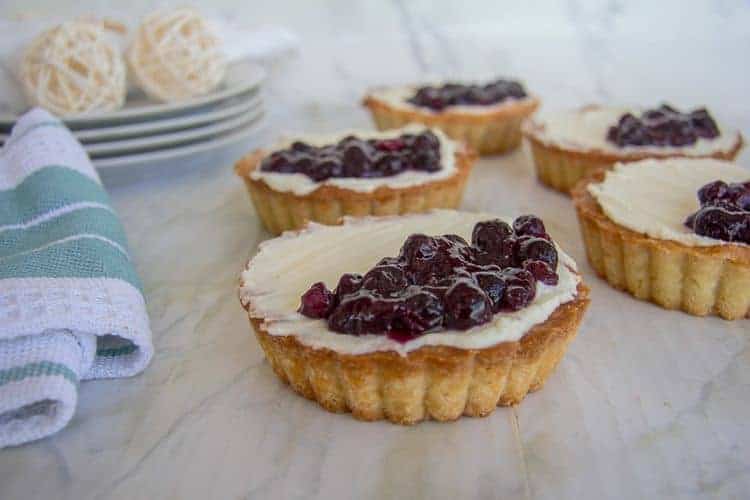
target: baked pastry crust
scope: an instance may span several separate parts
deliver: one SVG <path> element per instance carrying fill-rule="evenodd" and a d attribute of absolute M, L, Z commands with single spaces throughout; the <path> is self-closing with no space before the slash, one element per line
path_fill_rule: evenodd
<path fill-rule="evenodd" d="M 310 193 L 302 195 L 274 190 L 261 179 L 252 179 L 250 174 L 260 166 L 262 160 L 268 155 L 269 151 L 257 150 L 240 159 L 235 166 L 235 171 L 244 181 L 254 205 L 265 227 L 276 235 L 288 230 L 301 229 L 310 221 L 336 226 L 343 216 L 392 215 L 423 212 L 438 208 L 456 208 L 460 205 L 467 180 L 477 155 L 463 144 L 456 151 L 456 173 L 450 177 L 422 183 L 414 186 L 402 188 L 379 187 L 372 192 L 361 192 L 324 184 Z"/>
<path fill-rule="evenodd" d="M 518 341 L 500 343 L 484 349 L 463 349 L 445 346 L 424 346 L 403 356 L 391 351 L 356 355 L 342 354 L 329 349 L 314 349 L 301 343 L 294 335 L 274 336 L 267 333 L 262 318 L 250 318 L 250 323 L 265 354 L 277 376 L 301 395 L 316 402 L 331 412 L 351 412 L 355 418 L 368 421 L 385 419 L 398 424 L 412 424 L 428 419 L 443 421 L 454 420 L 463 415 L 478 417 L 492 413 L 496 407 L 517 404 L 530 392 L 540 389 L 557 365 L 575 336 L 589 302 L 587 286 L 580 282 L 574 300 L 561 305 L 543 322 L 534 326 Z"/>
<path fill-rule="evenodd" d="M 709 158 L 733 161 L 744 145 L 742 136 L 738 133 L 737 142 L 730 151 L 716 151 L 710 154 L 700 155 L 669 152 L 642 152 L 632 151 L 616 153 L 595 149 L 572 148 L 546 142 L 542 138 L 543 126 L 527 120 L 522 127 L 522 132 L 529 144 L 537 176 L 542 183 L 558 191 L 569 194 L 571 189 L 583 178 L 592 172 L 602 168 L 610 168 L 617 162 L 632 162 L 650 158 Z"/>
<path fill-rule="evenodd" d="M 667 240 L 652 238 L 619 225 L 606 216 L 593 196 L 588 192 L 587 187 L 591 182 L 602 182 L 607 170 L 601 169 L 592 173 L 577 184 L 572 193 L 589 261 L 597 274 L 616 288 L 626 291 L 638 299 L 650 301 L 667 309 L 678 309 L 697 316 L 714 315 L 730 320 L 750 317 L 750 247 L 737 244 L 724 244 L 713 246 L 691 246 Z"/>
<path fill-rule="evenodd" d="M 524 119 L 530 115 L 538 108 L 540 102 L 535 96 L 505 103 L 501 106 L 492 106 L 481 112 L 473 113 L 449 108 L 439 113 L 419 110 L 415 108 L 398 107 L 369 93 L 363 100 L 363 105 L 369 109 L 379 130 L 384 130 L 402 127 L 410 123 L 419 123 L 438 128 L 453 139 L 463 141 L 482 156 L 509 152 L 517 148 L 521 141 L 521 125 Z"/>

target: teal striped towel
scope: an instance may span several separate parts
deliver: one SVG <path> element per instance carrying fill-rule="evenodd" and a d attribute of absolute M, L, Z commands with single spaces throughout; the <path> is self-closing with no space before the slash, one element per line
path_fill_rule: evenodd
<path fill-rule="evenodd" d="M 131 376 L 143 370 L 152 356 L 151 334 L 142 289 L 129 256 L 124 232 L 95 171 L 83 148 L 61 122 L 43 110 L 37 109 L 29 112 L 18 121 L 0 154 L 0 448 L 20 444 L 47 436 L 63 428 L 75 413 L 80 380 Z"/>

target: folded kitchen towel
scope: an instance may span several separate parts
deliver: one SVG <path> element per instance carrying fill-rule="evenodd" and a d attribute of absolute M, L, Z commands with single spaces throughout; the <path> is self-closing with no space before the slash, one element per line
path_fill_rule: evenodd
<path fill-rule="evenodd" d="M 43 438 L 63 428 L 74 415 L 80 380 L 131 376 L 143 370 L 153 354 L 149 323 L 140 283 L 130 259 L 122 226 L 84 149 L 61 122 L 43 110 L 34 109 L 18 120 L 0 153 L 0 448 Z"/>

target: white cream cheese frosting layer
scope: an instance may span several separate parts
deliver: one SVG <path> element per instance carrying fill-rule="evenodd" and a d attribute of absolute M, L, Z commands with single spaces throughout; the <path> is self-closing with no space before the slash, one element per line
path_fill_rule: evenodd
<path fill-rule="evenodd" d="M 677 153 L 690 156 L 703 156 L 718 152 L 729 152 L 734 149 L 739 140 L 739 132 L 725 127 L 718 123 L 720 135 L 713 139 L 699 138 L 694 144 L 680 147 L 634 146 L 619 147 L 607 140 L 608 128 L 616 124 L 622 115 L 629 113 L 639 116 L 643 110 L 635 108 L 615 107 L 589 107 L 582 109 L 554 113 L 544 112 L 536 116 L 530 124 L 534 137 L 546 144 L 560 146 L 580 150 L 594 150 L 617 154 L 645 153 L 664 156 Z"/>
<path fill-rule="evenodd" d="M 441 169 L 435 172 L 427 172 L 408 170 L 393 176 L 377 178 L 331 178 L 319 183 L 301 173 L 291 173 L 265 172 L 257 168 L 250 173 L 250 177 L 255 180 L 262 180 L 275 191 L 288 192 L 301 196 L 308 194 L 323 186 L 333 186 L 354 191 L 367 193 L 372 192 L 381 187 L 387 187 L 393 189 L 412 187 L 426 183 L 449 178 L 456 174 L 457 170 L 455 155 L 459 144 L 450 139 L 442 131 L 418 125 L 410 125 L 402 128 L 379 132 L 373 131 L 347 130 L 335 134 L 298 136 L 281 140 L 271 148 L 271 152 L 287 148 L 295 141 L 301 141 L 314 146 L 322 146 L 334 144 L 350 134 L 362 139 L 386 139 L 398 137 L 406 133 L 416 134 L 429 130 L 438 137 L 440 144 L 440 157 Z"/>
<path fill-rule="evenodd" d="M 421 233 L 430 235 L 457 234 L 470 241 L 475 222 L 498 218 L 494 215 L 442 210 L 399 217 L 348 219 L 344 226 L 312 225 L 300 233 L 288 233 L 260 244 L 258 253 L 249 263 L 241 278 L 240 298 L 253 318 L 264 318 L 264 327 L 270 335 L 295 335 L 301 343 L 314 348 L 327 348 L 341 353 L 362 354 L 377 351 L 395 351 L 403 355 L 424 345 L 439 345 L 477 349 L 519 339 L 533 326 L 546 320 L 558 306 L 574 299 L 579 281 L 574 261 L 559 249 L 559 283 L 555 287 L 538 283 L 536 297 L 528 307 L 516 312 L 495 314 L 490 322 L 465 331 L 446 330 L 427 334 L 403 344 L 382 335 L 353 336 L 334 332 L 328 329 L 326 321 L 308 318 L 296 312 L 302 295 L 314 282 L 322 281 L 330 288 L 335 287 L 340 276 L 347 272 L 364 273 L 385 256 L 397 256 L 403 242 L 410 234 Z"/>
<path fill-rule="evenodd" d="M 425 107 L 414 105 L 406 100 L 413 97 L 419 88 L 425 86 L 442 86 L 446 82 L 436 82 L 427 84 L 398 86 L 377 88 L 369 91 L 368 95 L 381 101 L 386 103 L 391 107 L 431 114 L 439 114 L 446 111 L 452 111 L 469 114 L 490 114 L 504 107 L 527 101 L 534 98 L 529 96 L 519 99 L 507 99 L 492 105 L 454 105 L 446 107 L 445 110 L 438 111 Z"/>
<path fill-rule="evenodd" d="M 750 180 L 750 171 L 729 162 L 710 159 L 677 159 L 649 159 L 625 164 L 619 163 L 606 173 L 603 182 L 590 184 L 587 189 L 598 202 L 606 216 L 619 225 L 654 238 L 668 240 L 691 246 L 712 246 L 730 243 L 698 235 L 684 225 L 685 219 L 700 208 L 696 192 L 704 185 L 716 180 L 722 180 L 728 183 Z"/>

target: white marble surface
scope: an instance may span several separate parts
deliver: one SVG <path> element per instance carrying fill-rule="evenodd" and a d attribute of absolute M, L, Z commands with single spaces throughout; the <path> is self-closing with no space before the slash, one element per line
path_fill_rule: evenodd
<path fill-rule="evenodd" d="M 383 423 L 361 423 L 345 415 L 332 415 L 292 393 L 275 378 L 252 335 L 236 296 L 237 276 L 246 258 L 267 234 L 261 229 L 240 182 L 231 173 L 231 163 L 249 144 L 179 165 L 156 166 L 131 176 L 108 176 L 114 203 L 122 215 L 145 286 L 157 352 L 147 372 L 130 380 L 84 382 L 78 412 L 69 427 L 48 440 L 0 452 L 0 498 L 120 499 L 185 498 L 747 498 L 750 484 L 750 322 L 696 318 L 633 300 L 597 279 L 586 262 L 570 200 L 536 184 L 526 152 L 480 161 L 471 177 L 463 208 L 511 214 L 534 212 L 545 218 L 552 233 L 577 260 L 592 290 L 593 302 L 580 334 L 547 386 L 515 408 L 502 408 L 489 417 L 446 424 L 426 423 L 409 428 Z M 268 4 L 221 0 L 216 8 L 250 24 L 282 23 L 296 30 L 304 39 L 301 57 L 276 70 L 270 91 L 269 138 L 284 130 L 323 131 L 370 124 L 357 102 L 366 86 L 438 76 L 467 77 L 501 74 L 522 76 L 548 107 L 559 108 L 595 101 L 652 104 L 667 99 L 679 105 L 706 105 L 750 137 L 750 102 L 747 98 L 750 5 L 743 1 L 703 2 L 553 2 L 530 5 L 484 1 L 439 7 L 428 1 L 359 4 L 346 0 Z M 30 0 L 7 9 L 45 11 L 53 1 Z M 73 6 L 79 2 L 67 0 L 54 6 Z"/>

